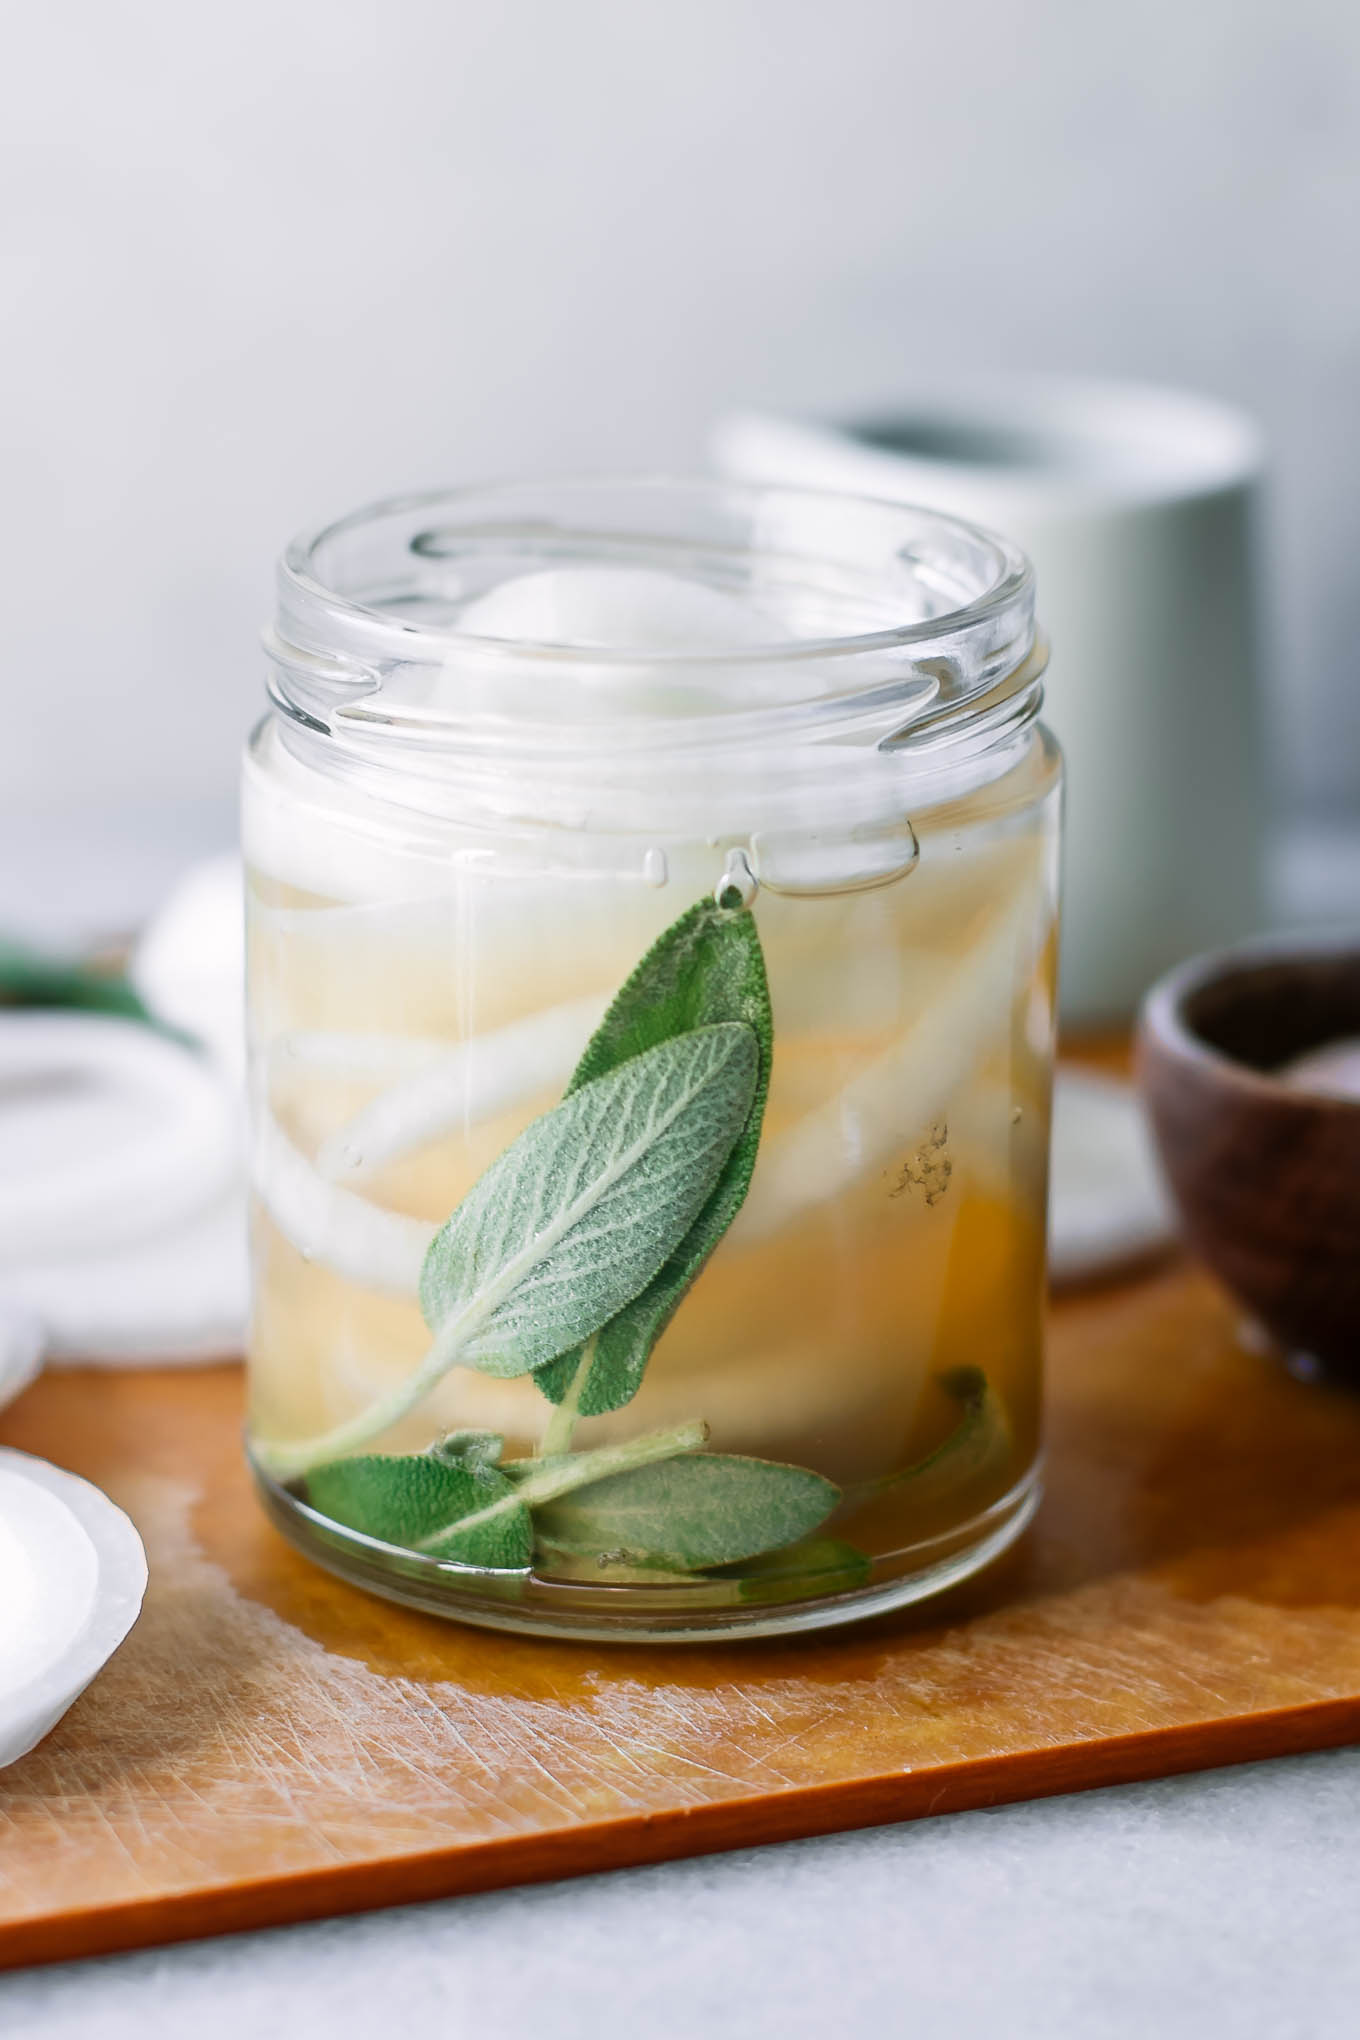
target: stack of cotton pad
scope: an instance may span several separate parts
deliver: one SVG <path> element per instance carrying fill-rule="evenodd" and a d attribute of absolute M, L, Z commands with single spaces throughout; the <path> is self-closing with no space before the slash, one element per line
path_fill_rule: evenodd
<path fill-rule="evenodd" d="M 147 1582 L 146 1560 L 138 1534 L 129 1519 L 95 1488 L 78 1478 L 20 1452 L 0 1449 L 0 1768 L 19 1759 L 48 1733 L 118 1647 L 137 1618 Z"/>
<path fill-rule="evenodd" d="M 246 1312 L 243 1094 L 239 1078 L 240 877 L 233 859 L 194 873 L 148 934 L 141 995 L 165 1024 L 208 1039 L 216 1054 L 129 1020 L 94 1013 L 30 1010 L 0 1012 L 0 1382 L 19 1375 L 39 1343 L 52 1359 L 139 1363 L 210 1358 L 239 1350 Z"/>
<path fill-rule="evenodd" d="M 1168 1244 L 1175 1230 L 1168 1198 L 1163 1189 L 1141 1107 L 1130 1085 L 1084 1070 L 1065 1066 L 1058 1071 L 1054 1096 L 1049 1217 L 1050 1280 L 1057 1286 L 1089 1280 L 1133 1264 Z"/>

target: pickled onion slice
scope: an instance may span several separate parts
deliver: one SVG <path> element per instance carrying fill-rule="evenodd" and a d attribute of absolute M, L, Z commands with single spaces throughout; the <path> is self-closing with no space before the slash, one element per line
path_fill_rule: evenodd
<path fill-rule="evenodd" d="M 404 1299 L 415 1296 L 425 1255 L 438 1229 L 434 1224 L 384 1209 L 327 1180 L 289 1139 L 272 1115 L 263 1109 L 257 1125 L 252 1162 L 252 1182 L 259 1199 L 279 1229 L 301 1255 L 362 1286 Z"/>
<path fill-rule="evenodd" d="M 383 1092 L 329 1137 L 317 1153 L 319 1173 L 335 1180 L 355 1181 L 458 1130 L 486 1120 L 546 1088 L 560 1089 L 567 1081 L 609 1002 L 601 996 L 550 1008 L 445 1050 L 438 1061 Z"/>

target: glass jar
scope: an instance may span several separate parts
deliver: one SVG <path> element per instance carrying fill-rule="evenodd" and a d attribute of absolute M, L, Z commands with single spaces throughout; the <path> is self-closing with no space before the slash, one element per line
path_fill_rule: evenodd
<path fill-rule="evenodd" d="M 514 486 L 388 502 L 295 543 L 282 561 L 269 712 L 249 743 L 244 785 L 254 1192 L 249 1448 L 265 1504 L 286 1534 L 325 1566 L 389 1598 L 476 1623 L 605 1638 L 771 1633 L 839 1622 L 938 1592 L 1001 1553 L 1036 1507 L 1061 767 L 1037 715 L 1042 668 L 1027 561 L 1005 541 L 923 510 L 813 493 L 646 480 Z"/>

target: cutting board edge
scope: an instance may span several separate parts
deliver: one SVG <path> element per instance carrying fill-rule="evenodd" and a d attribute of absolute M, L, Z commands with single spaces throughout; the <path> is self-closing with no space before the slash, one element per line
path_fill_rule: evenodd
<path fill-rule="evenodd" d="M 0 1972 L 13 1970 L 566 1878 L 588 1875 L 1218 1768 L 1360 1743 L 1360 1694 L 1050 1748 L 1041 1747 L 912 1771 L 893 1772 L 540 1832 L 410 1852 L 367 1863 L 346 1864 L 0 1924 Z"/>

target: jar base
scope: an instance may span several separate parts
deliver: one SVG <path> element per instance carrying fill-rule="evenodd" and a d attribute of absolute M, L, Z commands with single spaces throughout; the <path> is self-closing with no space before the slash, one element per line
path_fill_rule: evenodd
<path fill-rule="evenodd" d="M 939 1595 L 989 1566 L 1015 1543 L 1033 1518 L 1042 1495 L 1041 1465 L 1037 1464 L 991 1507 L 947 1533 L 877 1561 L 873 1577 L 846 1590 L 789 1600 L 787 1579 L 755 1600 L 748 1582 L 704 1580 L 691 1587 L 593 1584 L 467 1567 L 390 1546 L 324 1518 L 254 1464 L 256 1486 L 271 1521 L 302 1554 L 348 1583 L 404 1607 L 466 1624 L 527 1635 L 615 1643 L 691 1643 L 790 1635 L 869 1619 Z"/>

